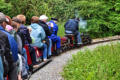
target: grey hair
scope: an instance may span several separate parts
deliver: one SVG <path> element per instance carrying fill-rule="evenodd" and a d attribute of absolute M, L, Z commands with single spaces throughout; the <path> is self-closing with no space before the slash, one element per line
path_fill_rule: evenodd
<path fill-rule="evenodd" d="M 4 13 L 0 12 L 0 23 L 5 22 L 6 21 L 6 17 Z"/>

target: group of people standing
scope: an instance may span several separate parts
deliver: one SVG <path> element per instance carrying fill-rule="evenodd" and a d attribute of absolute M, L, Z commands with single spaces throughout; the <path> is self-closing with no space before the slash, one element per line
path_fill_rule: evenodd
<path fill-rule="evenodd" d="M 48 17 L 45 15 L 41 15 L 40 17 L 34 16 L 31 19 L 31 26 L 30 24 L 27 28 L 25 25 L 26 21 L 26 17 L 25 16 L 21 14 L 16 16 L 11 19 L 10 17 L 5 15 L 4 13 L 0 12 L 0 80 L 3 80 L 7 78 L 10 80 L 22 80 L 22 78 L 26 78 L 30 73 L 31 68 L 37 68 L 39 63 L 36 59 L 36 53 L 34 47 L 38 47 L 38 48 L 42 49 L 43 53 L 43 61 L 45 61 L 49 58 L 50 58 L 52 54 L 51 49 L 53 44 L 56 44 L 56 48 L 57 52 L 54 54 L 59 54 L 61 41 L 59 36 L 57 36 L 58 29 L 58 25 L 56 24 L 58 20 L 59 19 L 53 18 L 50 19 L 52 20 L 48 22 Z M 29 50 L 29 54 L 32 61 L 32 63 L 29 62 L 28 57 L 28 52 Z"/>

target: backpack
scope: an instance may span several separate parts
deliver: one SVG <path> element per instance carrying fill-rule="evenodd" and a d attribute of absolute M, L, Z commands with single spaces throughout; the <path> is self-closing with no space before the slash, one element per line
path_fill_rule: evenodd
<path fill-rule="evenodd" d="M 29 31 L 26 27 L 23 26 L 18 29 L 18 33 L 20 36 L 24 44 L 29 44 L 33 41 L 32 40 L 30 36 Z"/>

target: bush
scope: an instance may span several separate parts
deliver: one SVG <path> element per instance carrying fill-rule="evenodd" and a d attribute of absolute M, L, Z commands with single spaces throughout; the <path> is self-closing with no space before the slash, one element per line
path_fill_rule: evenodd
<path fill-rule="evenodd" d="M 65 34 L 64 23 L 60 23 L 59 21 L 58 26 L 58 35 L 61 37 L 65 36 Z"/>
<path fill-rule="evenodd" d="M 0 5 L 1 3 L 0 9 L 1 11 L 10 16 L 15 16 L 19 14 L 23 14 L 26 15 L 27 19 L 27 24 L 30 24 L 30 20 L 32 16 L 36 15 L 39 16 L 43 14 L 46 14 L 49 18 L 54 17 L 58 18 L 60 22 L 62 24 L 67 21 L 67 20 L 76 16 L 78 17 L 82 17 L 83 19 L 87 20 L 87 31 L 91 36 L 93 38 L 104 37 L 109 36 L 116 35 L 120 34 L 120 14 L 119 16 L 120 8 L 120 0 L 4 0 L 0 0 Z M 61 33 L 63 33 L 64 29 Z"/>
<path fill-rule="evenodd" d="M 113 44 L 104 46 L 98 47 L 94 50 L 92 51 L 88 50 L 81 52 L 80 51 L 77 55 L 73 55 L 72 61 L 71 59 L 68 64 L 65 66 L 63 74 L 62 74 L 65 79 L 66 80 L 119 80 L 120 78 L 120 73 L 119 75 L 120 69 L 120 43 L 118 43 L 114 45 Z"/>
<path fill-rule="evenodd" d="M 9 3 L 5 3 L 4 0 L 0 0 L 0 11 L 6 14 L 7 15 L 12 16 L 12 11 L 11 13 L 12 9 L 12 5 Z"/>

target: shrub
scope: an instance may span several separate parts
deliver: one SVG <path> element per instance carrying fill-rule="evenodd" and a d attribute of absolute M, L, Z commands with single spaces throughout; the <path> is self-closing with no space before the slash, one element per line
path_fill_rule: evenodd
<path fill-rule="evenodd" d="M 23 14 L 26 15 L 27 19 L 27 24 L 30 24 L 30 20 L 32 16 L 36 15 L 39 16 L 43 14 L 46 14 L 49 18 L 54 17 L 58 18 L 60 22 L 62 24 L 67 21 L 67 20 L 76 16 L 78 17 L 82 17 L 83 19 L 87 20 L 88 25 L 87 26 L 87 31 L 91 36 L 93 38 L 104 37 L 109 36 L 116 35 L 120 34 L 120 14 L 119 16 L 120 8 L 120 0 L 0 0 L 0 5 L 1 3 L 0 9 L 1 11 L 10 16 L 15 16 L 19 14 Z M 64 29 L 61 33 L 63 33 Z"/>
<path fill-rule="evenodd" d="M 5 3 L 4 0 L 0 0 L 0 11 L 6 14 L 7 15 L 12 16 L 12 12 L 11 14 L 12 9 L 12 5 L 9 3 Z"/>

